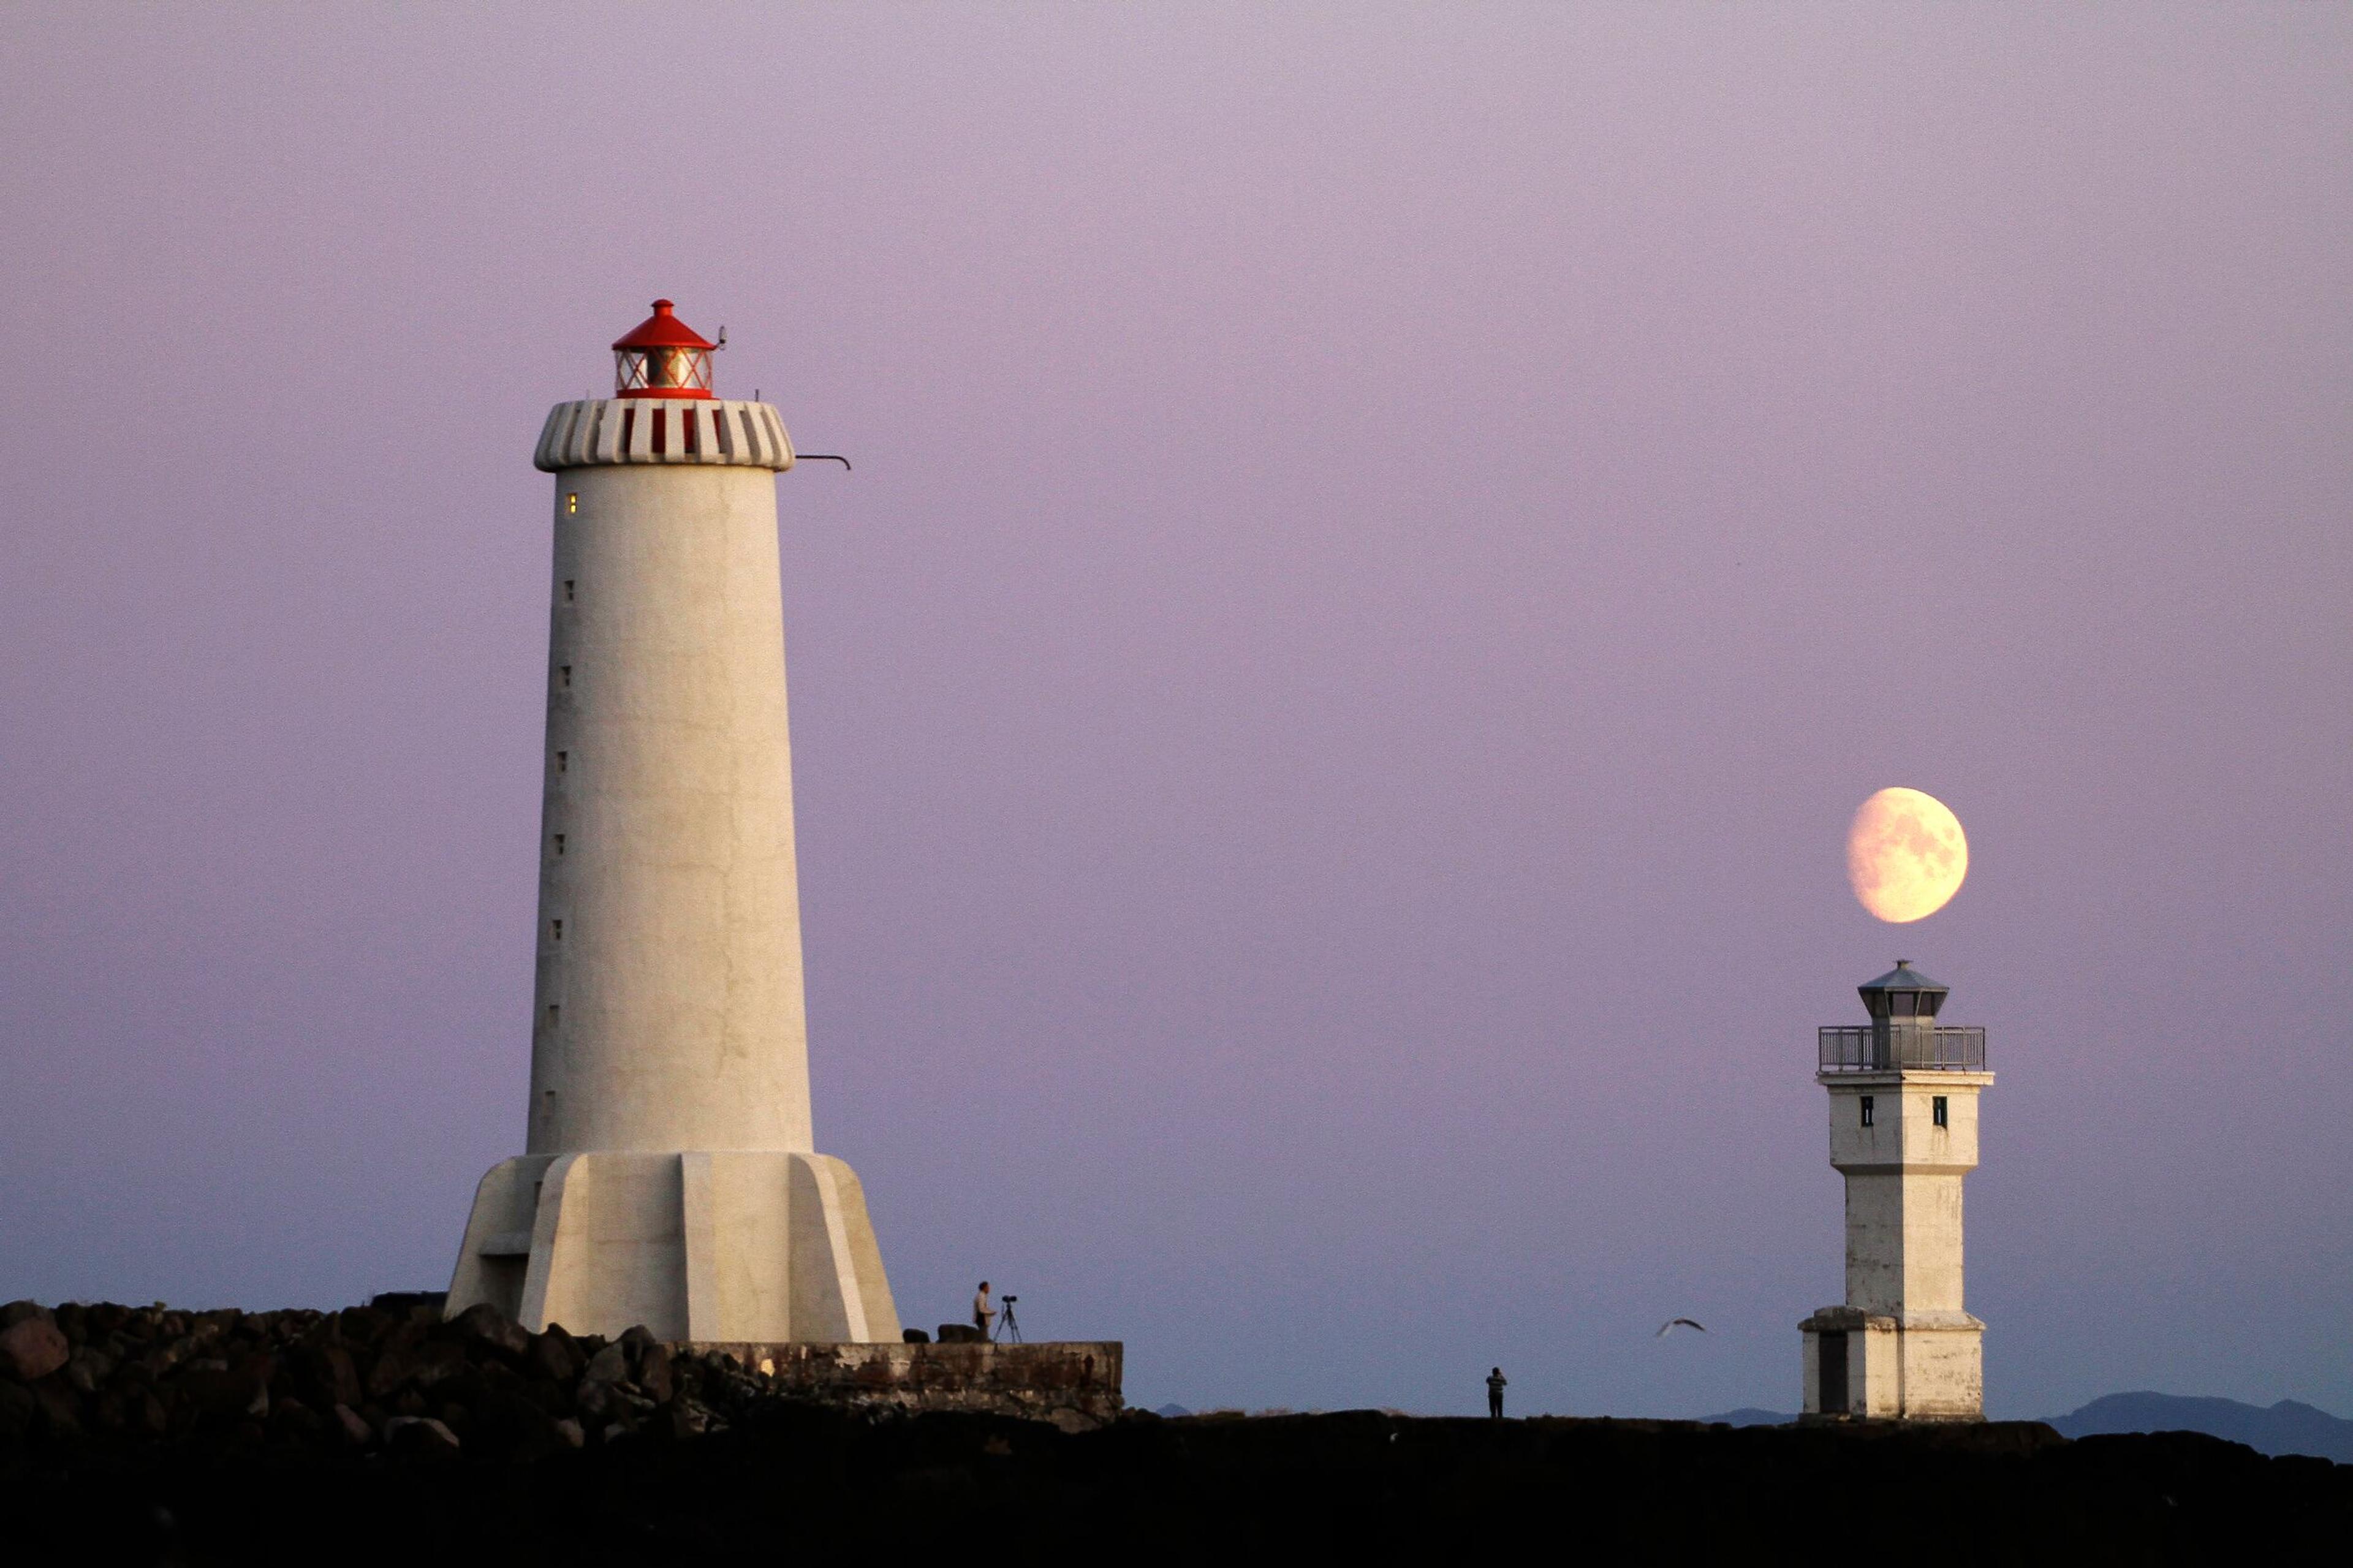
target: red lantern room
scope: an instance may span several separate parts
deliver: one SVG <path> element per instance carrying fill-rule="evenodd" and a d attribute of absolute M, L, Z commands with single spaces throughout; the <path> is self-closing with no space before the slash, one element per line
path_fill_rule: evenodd
<path fill-rule="evenodd" d="M 611 345 L 616 354 L 617 396 L 712 399 L 712 353 L 717 346 L 693 331 L 673 314 L 673 302 L 666 299 L 653 301 L 654 314 Z"/>

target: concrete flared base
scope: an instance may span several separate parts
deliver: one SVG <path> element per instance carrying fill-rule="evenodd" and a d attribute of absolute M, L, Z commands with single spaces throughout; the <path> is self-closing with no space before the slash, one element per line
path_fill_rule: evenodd
<path fill-rule="evenodd" d="M 1982 1421 L 1982 1322 L 1965 1312 L 1876 1313 L 1842 1306 L 1822 1309 L 1799 1325 L 1803 1342 L 1803 1412 L 1805 1418 L 1858 1418 L 1960 1422 Z"/>
<path fill-rule="evenodd" d="M 898 1342 L 901 1329 L 858 1178 L 844 1162 L 820 1154 L 769 1152 L 588 1152 L 511 1158 L 488 1173 L 480 1185 L 447 1301 L 449 1315 L 487 1301 L 535 1332 L 559 1323 L 571 1332 L 615 1336 L 638 1324 L 668 1342 Z"/>

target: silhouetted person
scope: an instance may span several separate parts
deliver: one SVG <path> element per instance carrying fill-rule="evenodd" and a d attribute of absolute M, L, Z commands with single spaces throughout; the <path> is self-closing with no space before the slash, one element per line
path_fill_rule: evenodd
<path fill-rule="evenodd" d="M 1508 1382 L 1501 1373 L 1500 1367 L 1493 1367 L 1486 1380 L 1488 1404 L 1491 1419 L 1502 1420 L 1504 1412 L 1504 1391 Z"/>
<path fill-rule="evenodd" d="M 974 1302 L 974 1324 L 985 1340 L 988 1338 L 992 1321 L 997 1315 L 991 1307 L 989 1299 L 990 1286 L 988 1281 L 983 1280 L 979 1284 Z"/>

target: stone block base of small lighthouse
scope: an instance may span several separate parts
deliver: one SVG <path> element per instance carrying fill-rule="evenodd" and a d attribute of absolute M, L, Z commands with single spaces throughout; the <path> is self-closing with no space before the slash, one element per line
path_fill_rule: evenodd
<path fill-rule="evenodd" d="M 534 1332 L 558 1323 L 574 1332 L 613 1334 L 640 1323 L 659 1339 L 675 1342 L 896 1342 L 902 1331 L 860 1182 L 847 1163 L 827 1155 L 797 1152 L 726 1152 L 670 1153 L 588 1152 L 522 1156 L 494 1166 L 480 1183 L 449 1293 L 449 1312 L 485 1300 Z"/>
<path fill-rule="evenodd" d="M 1907 1319 L 1843 1306 L 1824 1308 L 1799 1324 L 1803 1342 L 1803 1410 L 1808 1416 L 1975 1422 L 1982 1419 L 1982 1322 L 1966 1313 L 1934 1315 L 1949 1321 L 1928 1321 L 1916 1313 Z"/>

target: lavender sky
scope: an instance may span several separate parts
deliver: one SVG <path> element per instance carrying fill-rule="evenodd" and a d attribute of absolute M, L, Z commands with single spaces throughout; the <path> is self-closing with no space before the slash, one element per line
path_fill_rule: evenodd
<path fill-rule="evenodd" d="M 1798 1402 L 1798 1320 L 1841 1295 L 1841 1211 L 1811 1031 L 1862 1016 L 1852 988 L 1903 955 L 1953 986 L 1950 1019 L 1989 1026 L 1995 1068 L 1968 1224 L 1992 1413 L 2028 1417 L 2137 1386 L 2353 1409 L 2352 991 L 2353 10 L 2343 5 L 1243 7 L 9 7 L 0 32 L 0 318 L 16 365 L 0 424 L 0 1295 L 319 1307 L 446 1282 L 475 1180 L 523 1139 L 551 522 L 531 450 L 547 405 L 609 386 L 607 345 L 659 293 L 729 340 L 721 389 L 776 403 L 804 449 L 851 454 L 780 481 L 818 1143 L 862 1173 L 904 1319 L 951 1319 L 982 1274 L 1019 1293 L 1032 1336 L 1121 1336 L 1139 1402 L 1469 1411 L 1500 1362 L 1518 1409 L 1670 1415 Z M 1843 885 L 1845 821 L 1882 784 L 1927 789 L 1967 824 L 1975 864 L 1957 901 L 1918 927 L 1880 926 Z"/>

